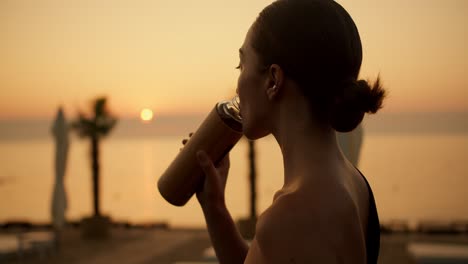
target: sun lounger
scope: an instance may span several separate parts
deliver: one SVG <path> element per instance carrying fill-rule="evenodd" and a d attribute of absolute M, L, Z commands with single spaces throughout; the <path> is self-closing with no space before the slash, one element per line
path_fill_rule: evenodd
<path fill-rule="evenodd" d="M 12 252 L 16 252 L 18 248 L 18 240 L 16 236 L 17 235 L 13 235 L 7 234 L 5 235 L 0 235 L 0 254 L 2 254 Z"/>
<path fill-rule="evenodd" d="M 55 238 L 53 232 L 43 231 L 36 231 L 32 232 L 28 232 L 22 233 L 18 235 L 19 253 L 20 255 L 32 253 L 38 255 L 40 259 L 44 258 L 46 254 L 52 253 L 55 249 Z"/>
<path fill-rule="evenodd" d="M 415 261 L 419 264 L 455 264 L 468 263 L 468 245 L 459 244 L 437 243 L 421 243 L 416 242 L 408 244 L 408 251 Z"/>
<path fill-rule="evenodd" d="M 17 235 L 7 234 L 3 234 L 1 235 L 0 236 L 0 263 L 2 263 L 12 257 L 17 255 L 19 251 L 18 252 L 19 246 L 18 240 L 16 236 Z"/>

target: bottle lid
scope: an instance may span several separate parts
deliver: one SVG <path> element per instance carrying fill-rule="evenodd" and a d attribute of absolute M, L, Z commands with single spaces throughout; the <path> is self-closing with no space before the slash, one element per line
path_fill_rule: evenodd
<path fill-rule="evenodd" d="M 228 125 L 232 128 L 240 132 L 242 131 L 242 118 L 240 114 L 240 109 L 239 98 L 240 97 L 236 96 L 232 99 L 227 101 L 222 101 L 218 103 L 217 108 L 218 112 L 221 116 L 223 120 L 228 121 Z"/>

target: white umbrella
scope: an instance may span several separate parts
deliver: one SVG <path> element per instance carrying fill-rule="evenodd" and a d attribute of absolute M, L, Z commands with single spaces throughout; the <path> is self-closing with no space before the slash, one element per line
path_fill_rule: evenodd
<path fill-rule="evenodd" d="M 63 180 L 65 173 L 68 149 L 69 144 L 68 133 L 68 127 L 64 116 L 63 109 L 60 107 L 58 111 L 57 116 L 52 128 L 52 132 L 54 136 L 56 149 L 55 158 L 55 184 L 53 194 L 51 210 L 52 219 L 52 223 L 55 230 L 59 230 L 64 226 L 65 222 L 65 211 L 67 207 L 67 201 L 64 186 L 64 180 Z"/>
<path fill-rule="evenodd" d="M 363 138 L 363 130 L 362 125 L 360 125 L 352 131 L 347 133 L 337 133 L 337 139 L 342 151 L 350 162 L 357 167 L 358 165 L 360 154 Z"/>

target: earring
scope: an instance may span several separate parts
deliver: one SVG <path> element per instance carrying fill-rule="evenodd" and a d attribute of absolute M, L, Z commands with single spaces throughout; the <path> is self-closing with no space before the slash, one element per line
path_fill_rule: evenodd
<path fill-rule="evenodd" d="M 276 83 L 272 88 L 272 90 L 276 90 L 277 88 Z"/>

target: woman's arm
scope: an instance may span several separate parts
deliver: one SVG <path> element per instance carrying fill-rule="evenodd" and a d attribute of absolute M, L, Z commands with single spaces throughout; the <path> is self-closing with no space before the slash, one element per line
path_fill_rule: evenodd
<path fill-rule="evenodd" d="M 248 251 L 248 247 L 236 228 L 235 224 L 225 205 L 214 205 L 212 206 L 202 206 L 210 237 L 218 259 L 220 264 L 243 264 Z"/>
<path fill-rule="evenodd" d="M 215 167 L 210 158 L 202 150 L 196 154 L 205 175 L 205 179 L 203 189 L 197 192 L 197 197 L 203 211 L 212 243 L 220 264 L 243 264 L 248 251 L 248 247 L 238 231 L 234 222 L 225 205 L 224 191 L 230 164 L 228 155 Z"/>

